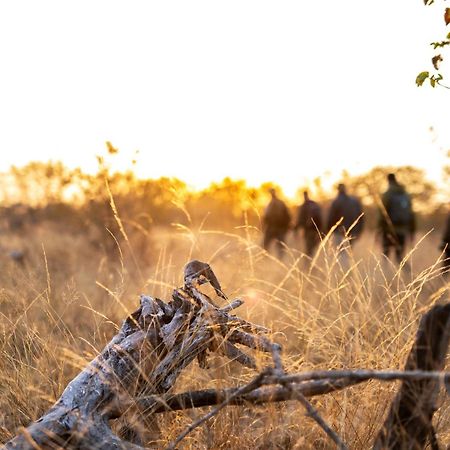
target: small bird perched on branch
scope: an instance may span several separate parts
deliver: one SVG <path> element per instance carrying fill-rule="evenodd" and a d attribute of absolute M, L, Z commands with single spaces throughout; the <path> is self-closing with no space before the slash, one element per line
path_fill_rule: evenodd
<path fill-rule="evenodd" d="M 222 298 L 227 300 L 226 296 L 223 292 L 219 282 L 211 268 L 209 264 L 196 260 L 192 260 L 185 266 L 184 271 L 184 282 L 186 286 L 192 285 L 195 281 L 200 285 L 209 282 L 214 289 L 217 295 Z"/>

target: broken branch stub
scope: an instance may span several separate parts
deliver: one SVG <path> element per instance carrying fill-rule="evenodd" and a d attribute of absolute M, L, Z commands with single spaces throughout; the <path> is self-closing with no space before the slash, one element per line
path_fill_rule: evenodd
<path fill-rule="evenodd" d="M 403 450 L 412 449 L 423 449 L 428 441 L 433 449 L 439 449 L 432 421 L 433 416 L 437 408 L 438 393 L 444 380 L 444 374 L 441 378 L 413 379 L 407 379 L 403 381 L 401 387 L 392 404 L 383 426 L 378 435 L 374 444 L 374 450 L 389 449 Z M 404 370 L 419 370 L 427 372 L 435 371 L 439 372 L 443 370 L 450 340 L 450 303 L 443 305 L 436 305 L 422 317 L 413 347 L 409 355 Z"/>

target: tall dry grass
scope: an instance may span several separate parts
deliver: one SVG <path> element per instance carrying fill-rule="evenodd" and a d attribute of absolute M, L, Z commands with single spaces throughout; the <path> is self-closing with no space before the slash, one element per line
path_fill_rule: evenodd
<path fill-rule="evenodd" d="M 291 237 L 283 262 L 263 251 L 258 230 L 247 226 L 230 232 L 181 227 L 153 229 L 150 235 L 136 235 L 126 240 L 121 235 L 109 236 L 113 244 L 106 250 L 93 244 L 91 235 L 66 230 L 63 224 L 42 225 L 36 224 L 20 235 L 4 234 L 0 238 L 4 247 L 26 249 L 25 266 L 18 265 L 1 255 L 0 287 L 0 443 L 15 435 L 17 429 L 38 418 L 58 398 L 65 386 L 99 351 L 115 332 L 126 315 L 138 307 L 138 294 L 146 293 L 168 300 L 173 287 L 182 285 L 182 268 L 187 261 L 196 258 L 210 263 L 229 297 L 242 297 L 246 303 L 237 311 L 241 316 L 273 330 L 273 339 L 283 345 L 286 368 L 289 372 L 333 368 L 401 369 L 411 346 L 419 318 L 434 303 L 449 300 L 448 283 L 442 275 L 436 236 L 432 233 L 416 244 L 407 258 L 409 267 L 402 270 L 381 257 L 375 237 L 368 232 L 355 246 L 346 261 L 330 241 L 324 242 L 315 261 L 311 264 L 301 252 L 301 244 Z M 185 439 L 183 448 L 240 449 L 277 449 L 334 448 L 296 401 L 257 407 L 230 407 Z M 398 385 L 373 381 L 312 400 L 322 415 L 353 449 L 370 448 Z M 176 385 L 178 391 L 212 386 L 225 387 L 237 385 L 249 379 L 253 373 L 219 357 L 210 356 L 210 370 L 202 370 L 195 363 L 185 370 Z M 203 411 L 199 410 L 160 415 L 156 446 L 162 448 Z M 444 445 L 450 444 L 450 403 L 444 397 L 435 418 L 438 438 Z M 143 429 L 151 425 L 146 418 L 134 415 L 134 425 Z M 262 367 L 268 360 L 259 354 L 258 362 Z"/>

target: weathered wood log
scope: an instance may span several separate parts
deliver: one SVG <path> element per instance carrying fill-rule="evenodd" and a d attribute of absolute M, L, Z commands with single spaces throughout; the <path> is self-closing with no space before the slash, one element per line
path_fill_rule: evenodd
<path fill-rule="evenodd" d="M 123 387 L 131 384 L 139 375 L 138 364 L 143 361 L 141 357 L 146 346 L 150 345 L 157 349 L 157 344 L 155 336 L 137 328 L 131 321 L 126 321 L 119 332 L 97 358 L 92 361 L 75 379 L 70 382 L 57 402 L 47 413 L 25 430 L 21 431 L 18 436 L 6 444 L 6 449 L 65 448 L 91 448 L 94 441 L 97 448 L 111 449 L 136 448 L 123 442 L 115 436 L 107 425 L 108 420 L 119 417 L 121 413 L 121 404 L 130 402 L 129 393 Z"/>
<path fill-rule="evenodd" d="M 219 296 L 226 299 L 216 278 L 209 265 L 195 261 L 185 267 L 185 287 L 174 290 L 171 303 L 143 295 L 140 299 L 140 307 L 125 320 L 119 332 L 104 349 L 75 379 L 70 382 L 55 405 L 39 419 L 6 444 L 5 449 L 63 448 L 74 449 L 135 449 L 142 448 L 133 443 L 123 441 L 112 432 L 108 421 L 121 417 L 131 405 L 139 405 L 136 399 L 149 394 L 162 394 L 170 391 L 181 371 L 197 357 L 204 363 L 207 351 L 223 349 L 222 353 L 247 366 L 255 367 L 254 359 L 226 340 L 235 332 L 241 330 L 250 337 L 250 330 L 257 331 L 259 327 L 229 314 L 236 307 L 241 305 L 242 301 L 236 300 L 219 309 L 208 296 L 197 290 L 197 286 L 210 281 Z M 274 364 L 278 368 L 281 360 L 279 356 L 280 348 L 264 337 L 260 347 L 266 351 L 271 351 L 276 357 Z M 250 339 L 233 338 L 233 343 L 255 348 L 255 344 L 249 345 Z M 258 342 L 258 336 L 254 335 L 254 342 Z"/>
<path fill-rule="evenodd" d="M 429 442 L 434 450 L 439 448 L 432 423 L 432 419 L 437 407 L 437 398 L 441 384 L 437 378 L 433 379 L 405 380 L 393 402 L 384 424 L 375 441 L 374 450 L 388 449 L 392 450 L 421 449 Z M 405 370 L 439 371 L 443 370 L 450 340 L 450 304 L 434 306 L 421 320 L 416 336 L 415 342 L 406 362 Z"/>

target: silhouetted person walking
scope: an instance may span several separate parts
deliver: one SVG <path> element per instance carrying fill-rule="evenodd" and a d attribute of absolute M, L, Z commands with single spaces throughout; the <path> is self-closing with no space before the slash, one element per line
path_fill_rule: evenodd
<path fill-rule="evenodd" d="M 397 180 L 395 174 L 391 173 L 387 175 L 388 189 L 382 196 L 382 206 L 379 217 L 379 226 L 382 236 L 383 253 L 388 259 L 392 249 L 394 249 L 397 262 L 400 263 L 404 256 L 408 236 L 412 242 L 415 231 L 415 216 L 413 212 L 411 198 L 403 186 Z"/>
<path fill-rule="evenodd" d="M 264 238 L 263 243 L 264 249 L 269 250 L 272 241 L 276 241 L 278 255 L 281 260 L 284 250 L 284 246 L 287 232 L 289 229 L 291 218 L 289 211 L 286 205 L 282 200 L 278 198 L 275 189 L 270 189 L 270 193 L 272 197 L 270 202 L 264 212 L 262 220 Z"/>
<path fill-rule="evenodd" d="M 338 245 L 345 236 L 352 240 L 358 238 L 363 230 L 364 222 L 362 207 L 360 201 L 355 197 L 347 194 L 346 187 L 343 183 L 338 185 L 338 194 L 331 204 L 328 216 L 327 227 L 327 232 L 342 219 L 340 223 L 334 231 L 335 239 Z"/>
<path fill-rule="evenodd" d="M 303 233 L 305 244 L 306 253 L 309 257 L 313 257 L 315 251 L 321 240 L 320 234 L 323 226 L 322 219 L 322 213 L 320 205 L 316 202 L 310 199 L 307 191 L 303 191 L 304 198 L 304 202 L 298 209 L 297 220 L 293 230 L 303 229 Z"/>
<path fill-rule="evenodd" d="M 444 252 L 444 257 L 443 266 L 445 273 L 450 273 L 450 212 L 447 217 L 447 220 L 445 229 L 442 238 L 441 248 Z"/>
<path fill-rule="evenodd" d="M 339 250 L 338 256 L 343 267 L 348 267 L 348 251 L 353 242 L 361 235 L 364 224 L 364 220 L 362 206 L 359 200 L 355 197 L 347 194 L 346 187 L 343 183 L 338 185 L 338 194 L 331 204 L 328 216 L 327 227 L 328 233 L 338 222 L 339 224 L 333 232 L 334 243 Z M 344 245 L 341 244 L 345 241 Z"/>

